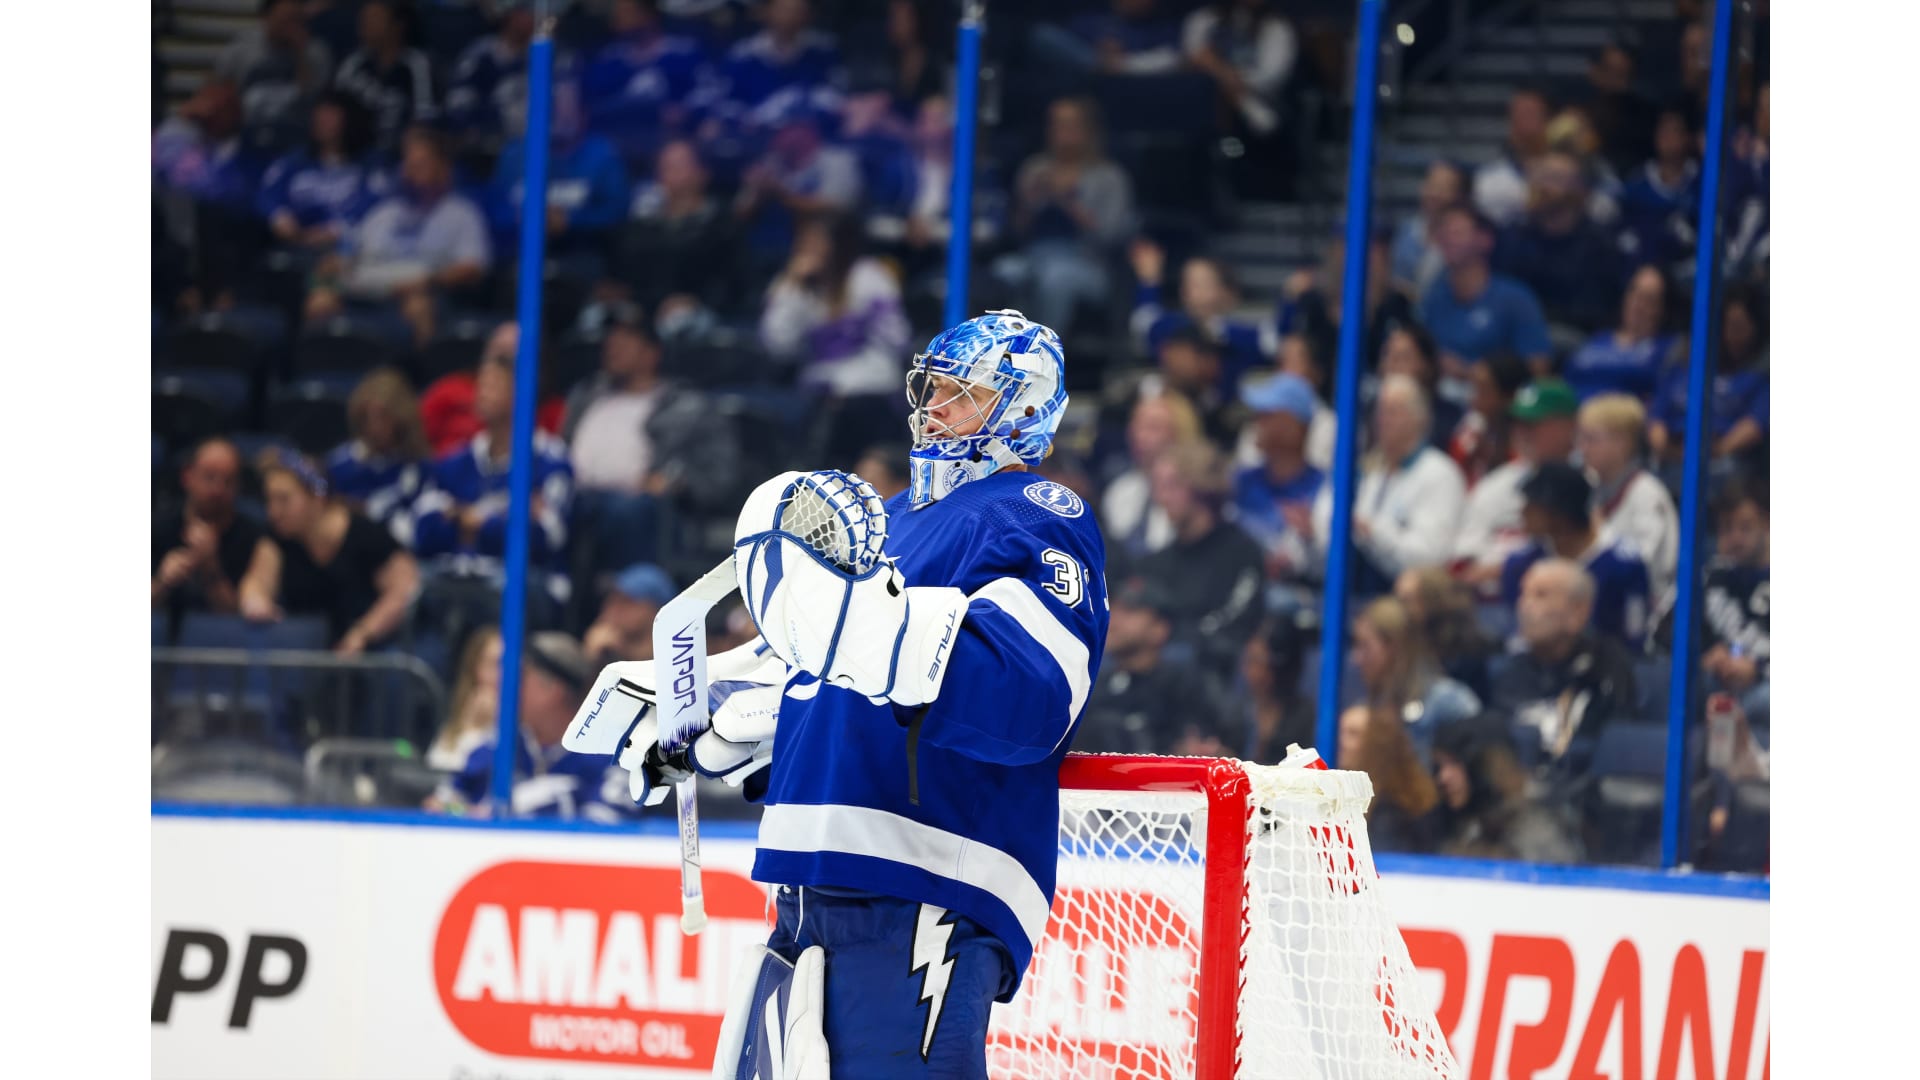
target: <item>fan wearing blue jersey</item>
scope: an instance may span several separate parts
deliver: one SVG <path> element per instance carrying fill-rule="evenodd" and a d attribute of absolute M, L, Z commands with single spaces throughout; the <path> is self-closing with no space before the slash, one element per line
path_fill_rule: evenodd
<path fill-rule="evenodd" d="M 736 535 L 734 570 L 762 639 L 709 661 L 716 715 L 688 753 L 692 768 L 739 785 L 765 802 L 753 877 L 776 886 L 777 927 L 740 983 L 722 1034 L 716 1076 L 827 1076 L 870 1077 L 985 1077 L 990 1005 L 1011 1000 L 1048 918 L 1055 880 L 1060 769 L 1097 673 L 1108 621 L 1102 540 L 1094 517 L 1074 491 L 1028 472 L 1045 458 L 1067 403 L 1057 334 L 1016 311 L 995 311 L 934 337 L 908 377 L 913 429 L 909 488 L 872 515 L 885 534 L 880 564 L 856 577 L 821 558 L 801 538 L 775 527 L 782 498 L 802 484 L 851 483 L 872 508 L 881 504 L 862 481 L 840 474 L 782 474 L 750 496 Z M 644 712 L 626 751 L 650 789 L 670 780 Z"/>

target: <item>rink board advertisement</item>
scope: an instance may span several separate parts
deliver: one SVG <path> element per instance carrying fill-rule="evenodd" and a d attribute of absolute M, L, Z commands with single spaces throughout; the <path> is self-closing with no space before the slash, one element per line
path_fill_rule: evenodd
<path fill-rule="evenodd" d="M 152 820 L 152 1071 L 162 1080 L 315 1080 L 319 1078 L 510 1080 L 706 1075 L 739 951 L 766 935 L 766 891 L 748 878 L 752 843 L 737 837 L 709 837 L 703 844 L 709 929 L 693 939 L 679 933 L 677 843 L 669 836 L 356 823 L 292 819 L 156 815 Z M 1438 1017 L 1471 1080 L 1580 1077 L 1757 1079 L 1768 1075 L 1768 912 L 1765 900 L 1397 871 L 1380 882 Z M 1097 1017 L 1107 1001 L 1065 1002 L 1054 986 L 1045 1016 L 1089 1030 L 1121 1024 L 1152 1039 L 1184 1036 L 1177 993 L 1142 997 L 1129 1015 Z M 1093 947 L 1085 952 L 1091 968 L 1170 967 L 1166 947 L 1141 957 Z M 1109 875 L 1062 869 L 1062 878 L 1097 883 Z M 1097 986 L 1104 975 L 1082 971 L 1082 982 Z M 1131 894 L 1122 903 L 1160 903 Z"/>

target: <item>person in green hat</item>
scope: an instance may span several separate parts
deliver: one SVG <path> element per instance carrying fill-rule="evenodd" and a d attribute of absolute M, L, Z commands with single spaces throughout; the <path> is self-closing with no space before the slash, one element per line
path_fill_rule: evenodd
<path fill-rule="evenodd" d="M 1485 593 L 1497 584 L 1505 559 L 1528 541 L 1522 521 L 1521 485 L 1539 464 L 1569 461 L 1576 443 L 1578 399 L 1572 388 L 1560 378 L 1549 377 L 1529 382 L 1515 394 L 1510 410 L 1515 458 L 1489 472 L 1470 490 L 1453 546 L 1455 566 L 1464 568 L 1465 578 Z"/>

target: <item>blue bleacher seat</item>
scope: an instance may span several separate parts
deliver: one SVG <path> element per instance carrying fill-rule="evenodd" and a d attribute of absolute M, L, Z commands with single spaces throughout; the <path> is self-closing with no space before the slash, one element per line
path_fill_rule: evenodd
<path fill-rule="evenodd" d="M 412 373 L 416 387 L 425 387 L 445 375 L 458 371 L 470 371 L 476 367 L 487 339 L 501 321 L 496 316 L 468 315 L 451 318 L 437 333 L 433 341 L 414 356 Z"/>
<path fill-rule="evenodd" d="M 237 311 L 208 313 L 186 319 L 169 333 L 166 352 L 170 366 L 184 369 L 229 371 L 245 373 L 255 371 L 262 362 L 265 351 L 285 338 L 285 321 L 277 312 L 261 308 L 248 308 Z"/>
<path fill-rule="evenodd" d="M 179 376 L 155 376 L 151 396 L 151 434 L 163 442 L 169 455 L 176 453 L 211 435 L 221 432 L 230 422 L 230 414 L 209 390 Z"/>
<path fill-rule="evenodd" d="M 406 342 L 395 335 L 393 328 L 383 321 L 348 313 L 308 328 L 302 333 L 294 349 L 294 372 L 302 376 L 325 374 L 358 375 L 382 366 L 397 365 L 407 350 Z"/>
<path fill-rule="evenodd" d="M 268 404 L 268 424 L 273 430 L 282 434 L 298 449 L 311 456 L 320 457 L 346 440 L 349 434 L 346 411 L 347 398 L 335 380 L 307 379 L 276 390 Z"/>
<path fill-rule="evenodd" d="M 1603 729 L 1596 739 L 1589 776 L 1593 779 L 1586 798 L 1586 811 L 1592 842 L 1591 856 L 1598 861 L 1642 864 L 1657 860 L 1664 790 L 1667 731 L 1662 724 L 1616 722 Z"/>
<path fill-rule="evenodd" d="M 156 685 L 157 696 L 174 710 L 218 702 L 240 714 L 265 718 L 266 729 L 257 734 L 265 740 L 292 743 L 310 681 L 307 671 L 296 669 L 271 669 L 257 662 L 244 668 L 192 666 L 170 669 L 164 685 Z M 326 650 L 330 638 L 324 619 L 293 616 L 269 623 L 253 623 L 238 616 L 196 612 L 187 614 L 182 620 L 176 645 L 182 648 L 261 650 Z"/>

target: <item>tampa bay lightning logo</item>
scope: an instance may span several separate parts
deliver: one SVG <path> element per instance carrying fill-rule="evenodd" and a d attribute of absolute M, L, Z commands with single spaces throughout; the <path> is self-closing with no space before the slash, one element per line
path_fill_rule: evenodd
<path fill-rule="evenodd" d="M 1063 517 L 1074 518 L 1081 516 L 1086 508 L 1078 495 L 1062 484 L 1050 481 L 1041 481 L 1025 487 L 1024 493 L 1030 501 Z"/>

